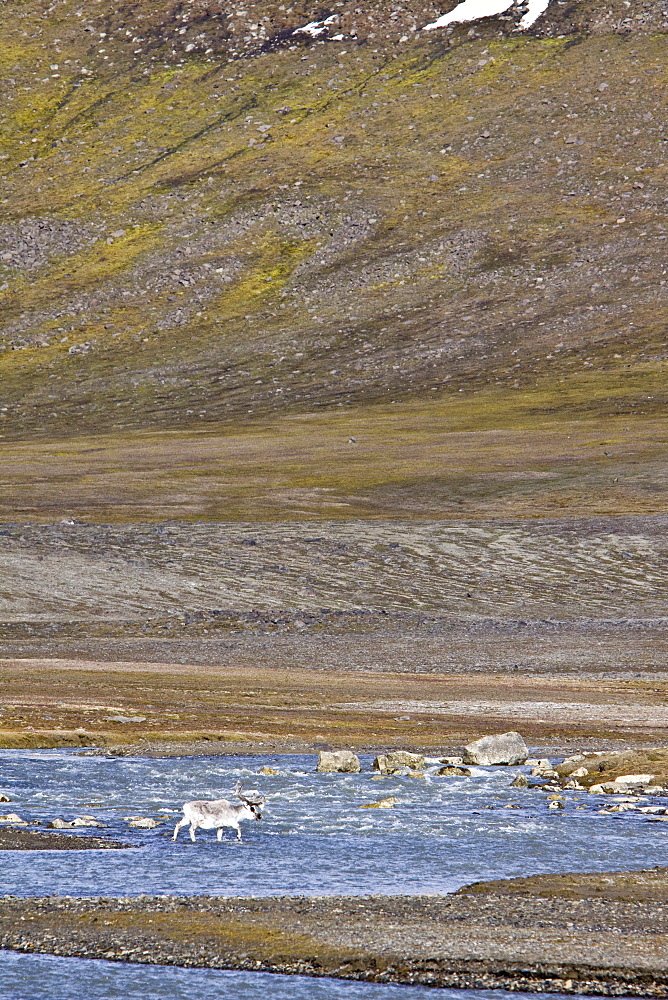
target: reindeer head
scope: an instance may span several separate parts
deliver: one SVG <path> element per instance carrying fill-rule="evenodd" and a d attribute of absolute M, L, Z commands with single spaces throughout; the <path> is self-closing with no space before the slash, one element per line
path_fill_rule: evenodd
<path fill-rule="evenodd" d="M 242 794 L 242 782 L 237 782 L 233 793 L 248 807 L 255 819 L 259 821 L 262 817 L 261 810 L 266 801 L 265 797 L 259 796 L 252 798 L 252 799 Z"/>

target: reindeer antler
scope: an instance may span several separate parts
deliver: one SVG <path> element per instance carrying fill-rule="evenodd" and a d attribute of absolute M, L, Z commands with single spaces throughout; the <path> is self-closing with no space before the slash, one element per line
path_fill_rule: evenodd
<path fill-rule="evenodd" d="M 235 786 L 234 793 L 240 800 L 250 805 L 256 805 L 261 806 L 266 802 L 266 798 L 262 796 L 258 798 L 250 798 L 242 794 L 242 782 L 238 781 Z"/>

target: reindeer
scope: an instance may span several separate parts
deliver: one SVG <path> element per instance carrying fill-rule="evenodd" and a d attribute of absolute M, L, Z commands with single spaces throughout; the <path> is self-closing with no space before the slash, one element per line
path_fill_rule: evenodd
<path fill-rule="evenodd" d="M 217 829 L 217 840 L 222 841 L 223 827 L 230 827 L 237 830 L 237 841 L 242 841 L 240 822 L 247 819 L 261 820 L 261 809 L 267 800 L 263 797 L 251 799 L 243 795 L 241 782 L 237 782 L 233 793 L 241 800 L 241 805 L 235 805 L 226 799 L 212 800 L 195 800 L 184 803 L 183 808 L 184 818 L 177 823 L 174 830 L 173 841 L 177 839 L 179 830 L 189 822 L 190 826 L 190 838 L 194 843 L 196 828 Z"/>

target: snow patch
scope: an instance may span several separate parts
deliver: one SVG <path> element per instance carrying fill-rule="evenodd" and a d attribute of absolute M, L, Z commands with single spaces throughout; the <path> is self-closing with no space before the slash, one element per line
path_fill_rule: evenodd
<path fill-rule="evenodd" d="M 533 25 L 538 18 L 543 14 L 549 5 L 550 0 L 529 0 L 528 10 L 521 19 L 519 23 L 520 30 L 525 30 Z"/>
<path fill-rule="evenodd" d="M 338 15 L 333 15 L 323 20 L 311 22 L 303 27 L 295 29 L 292 34 L 305 33 L 315 37 L 327 31 L 328 26 L 338 19 Z"/>
<path fill-rule="evenodd" d="M 451 24 L 477 20 L 481 18 L 494 16 L 508 10 L 513 4 L 515 0 L 464 0 L 460 4 L 447 14 L 443 15 L 433 22 L 425 26 L 423 30 L 427 31 L 447 26 Z"/>
<path fill-rule="evenodd" d="M 516 0 L 463 0 L 453 10 L 421 29 L 427 31 L 448 26 L 452 24 L 475 21 L 483 18 L 496 16 L 509 10 L 514 4 Z M 529 0 L 528 9 L 519 22 L 519 30 L 525 30 L 532 26 L 548 7 L 551 0 Z"/>

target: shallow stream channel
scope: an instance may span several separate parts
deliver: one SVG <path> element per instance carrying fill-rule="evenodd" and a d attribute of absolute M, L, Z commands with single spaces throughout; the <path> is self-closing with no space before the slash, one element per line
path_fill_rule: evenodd
<path fill-rule="evenodd" d="M 545 792 L 509 787 L 514 778 L 529 767 L 471 767 L 471 777 L 379 776 L 372 771 L 372 757 L 363 757 L 361 774 L 317 774 L 316 756 L 137 758 L 82 755 L 81 751 L 0 751 L 0 788 L 12 801 L 0 808 L 14 812 L 38 830 L 56 818 L 95 817 L 105 829 L 82 828 L 67 835 L 105 835 L 133 846 L 130 850 L 8 851 L 0 852 L 0 893 L 21 896 L 209 895 L 238 896 L 307 895 L 444 894 L 476 880 L 552 872 L 630 870 L 664 864 L 668 845 L 668 823 L 642 811 L 608 812 L 614 797 L 564 791 L 564 808 L 550 810 Z M 253 973 L 146 966 L 0 951 L 0 994 L 10 1000 L 82 996 L 89 1000 L 121 997 L 168 1000 L 199 994 L 213 1000 L 220 997 L 321 1000 L 436 1000 L 511 997 L 501 991 L 461 991 L 341 982 Z M 184 828 L 175 843 L 170 839 L 184 800 L 231 797 L 236 782 L 267 797 L 262 822 L 244 822 L 242 844 L 229 829 L 220 844 L 213 831 L 198 830 L 195 844 Z M 151 818 L 159 824 L 151 830 L 129 826 L 133 818 Z M 364 808 L 393 797 L 390 808 Z M 274 769 L 275 774 L 259 774 L 263 767 Z"/>

